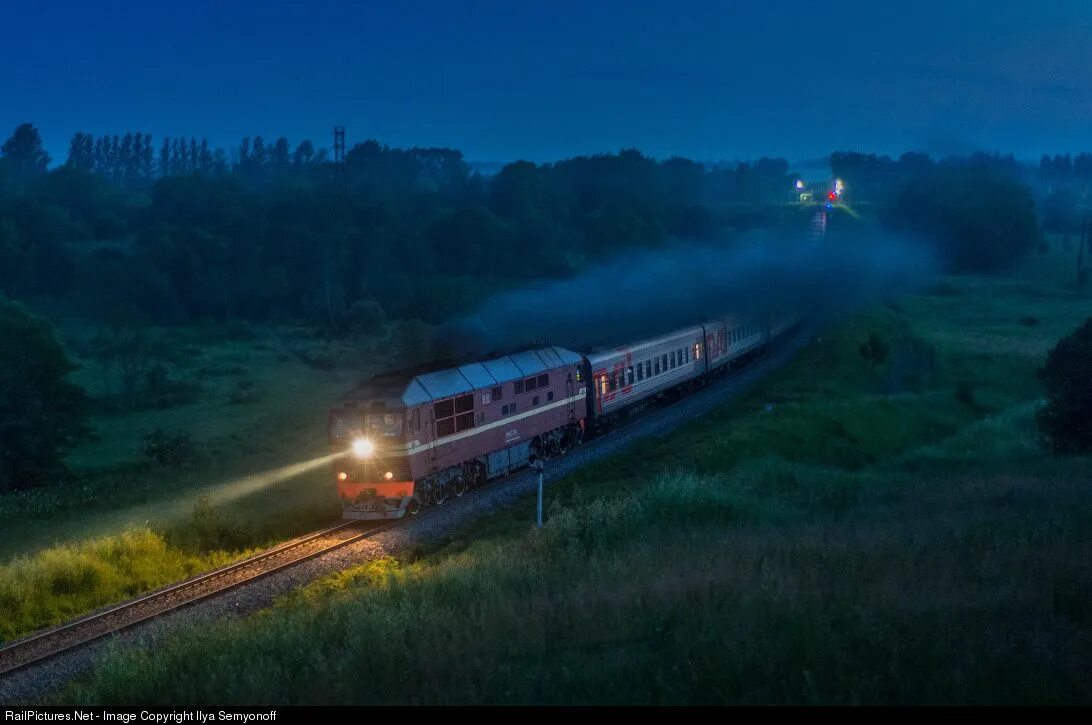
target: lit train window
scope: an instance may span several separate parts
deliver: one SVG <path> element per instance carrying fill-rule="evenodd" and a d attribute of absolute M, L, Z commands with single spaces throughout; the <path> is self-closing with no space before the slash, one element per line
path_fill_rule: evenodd
<path fill-rule="evenodd" d="M 696 361 L 701 359 L 701 343 L 695 343 L 693 347 L 693 354 Z"/>
<path fill-rule="evenodd" d="M 600 395 L 603 396 L 607 394 L 608 390 L 608 381 L 605 375 L 599 378 Z"/>

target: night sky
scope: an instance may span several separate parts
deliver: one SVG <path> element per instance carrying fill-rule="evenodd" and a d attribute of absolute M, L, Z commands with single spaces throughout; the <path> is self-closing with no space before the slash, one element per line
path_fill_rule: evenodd
<path fill-rule="evenodd" d="M 656 2 L 624 1 L 378 2 L 210 0 L 163 3 L 110 0 L 3 0 L 0 23 L 0 131 L 5 136 L 22 120 L 38 125 L 55 160 L 62 161 L 72 132 L 117 133 L 138 129 L 155 135 L 207 136 L 213 145 L 233 148 L 243 135 L 308 139 L 327 147 L 334 123 L 345 124 L 350 144 L 372 137 L 396 146 L 451 146 L 480 161 L 547 160 L 632 146 L 658 157 L 681 155 L 704 160 L 780 155 L 799 161 L 843 148 L 895 154 L 912 148 L 937 154 L 1000 150 L 1033 159 L 1044 152 L 1092 150 L 1092 1 L 959 0 L 904 2 Z"/>

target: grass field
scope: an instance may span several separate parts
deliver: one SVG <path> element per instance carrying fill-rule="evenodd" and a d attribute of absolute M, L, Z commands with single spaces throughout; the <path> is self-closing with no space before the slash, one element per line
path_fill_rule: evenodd
<path fill-rule="evenodd" d="M 184 353 L 171 373 L 196 383 L 200 394 L 191 402 L 169 408 L 99 413 L 91 420 L 98 438 L 74 450 L 69 460 L 73 478 L 63 485 L 0 496 L 0 554 L 7 560 L 0 567 L 0 642 L 242 557 L 251 550 L 319 527 L 341 517 L 329 464 L 320 464 L 293 477 L 284 476 L 284 468 L 326 456 L 326 409 L 356 379 L 380 363 L 379 355 L 357 355 L 353 365 L 326 371 L 303 363 L 281 342 L 287 331 L 262 330 L 244 340 L 224 339 L 204 330 L 163 330 Z M 157 428 L 171 435 L 185 434 L 193 441 L 194 455 L 180 466 L 159 465 L 141 456 L 142 436 Z M 102 393 L 100 374 L 86 361 L 77 378 L 94 393 Z M 289 344 L 302 346 L 298 332 Z"/>
<path fill-rule="evenodd" d="M 948 278 L 921 294 L 876 307 L 824 333 L 801 357 L 745 397 L 665 438 L 645 440 L 626 452 L 591 466 L 549 488 L 547 526 L 535 532 L 530 500 L 412 556 L 372 563 L 310 585 L 260 615 L 202 628 L 150 651 L 117 652 L 57 698 L 64 702 L 157 703 L 573 703 L 659 703 L 1092 702 L 1092 557 L 1092 459 L 1050 459 L 1037 445 L 1033 417 L 1041 392 L 1034 373 L 1053 344 L 1092 313 L 1092 302 L 1076 295 L 1045 267 L 1013 279 Z M 857 349 L 874 332 L 888 350 L 881 364 L 868 365 Z"/>

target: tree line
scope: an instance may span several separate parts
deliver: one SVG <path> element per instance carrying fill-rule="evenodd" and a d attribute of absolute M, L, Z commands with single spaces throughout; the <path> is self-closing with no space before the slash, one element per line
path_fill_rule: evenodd
<path fill-rule="evenodd" d="M 103 136 L 76 133 L 65 162 L 52 169 L 36 128 L 25 123 L 4 143 L 0 160 L 0 289 L 15 297 L 62 296 L 77 309 L 100 316 L 122 312 L 169 324 L 201 319 L 308 320 L 343 327 L 354 304 L 379 305 L 387 316 L 435 321 L 470 307 L 490 292 L 542 277 L 567 275 L 589 261 L 627 249 L 655 247 L 674 237 L 711 238 L 728 226 L 756 224 L 754 217 L 733 212 L 734 205 L 779 204 L 790 198 L 791 180 L 787 161 L 770 158 L 715 168 L 683 159 L 654 160 L 634 150 L 569 159 L 548 165 L 515 161 L 490 178 L 475 172 L 457 150 L 442 148 L 397 149 L 370 140 L 351 147 L 341 169 L 309 141 L 245 139 L 229 154 L 195 138 L 167 138 L 159 145 L 145 132 Z"/>

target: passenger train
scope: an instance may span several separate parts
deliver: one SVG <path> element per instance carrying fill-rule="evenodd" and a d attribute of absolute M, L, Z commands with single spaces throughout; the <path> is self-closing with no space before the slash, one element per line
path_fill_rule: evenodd
<path fill-rule="evenodd" d="M 665 394 L 684 392 L 737 365 L 775 341 L 799 322 L 799 316 L 777 313 L 756 317 L 726 316 L 614 348 L 580 354 L 560 347 L 548 346 L 463 365 L 441 364 L 377 375 L 349 391 L 329 413 L 329 437 L 335 452 L 346 453 L 335 461 L 338 489 L 347 519 L 394 519 L 462 495 L 469 489 L 564 451 L 610 426 L 618 418 Z"/>

